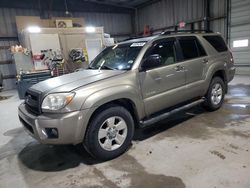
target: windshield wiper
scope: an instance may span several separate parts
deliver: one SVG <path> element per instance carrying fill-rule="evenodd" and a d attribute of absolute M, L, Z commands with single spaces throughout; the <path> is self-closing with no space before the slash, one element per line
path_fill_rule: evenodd
<path fill-rule="evenodd" d="M 101 69 L 106 69 L 111 70 L 115 70 L 115 68 L 110 67 L 106 65 L 104 65 L 99 68 Z"/>
<path fill-rule="evenodd" d="M 110 67 L 106 65 L 105 66 L 105 61 L 103 61 L 99 67 L 98 69 L 99 71 L 104 68 L 104 69 L 113 70 L 115 69 L 111 67 Z"/>

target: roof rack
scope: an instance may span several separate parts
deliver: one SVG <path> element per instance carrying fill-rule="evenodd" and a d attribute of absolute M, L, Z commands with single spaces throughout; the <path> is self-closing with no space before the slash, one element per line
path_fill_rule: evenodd
<path fill-rule="evenodd" d="M 165 31 L 160 34 L 163 35 L 168 35 L 176 33 L 213 33 L 213 31 L 209 30 L 174 30 L 172 31 Z"/>

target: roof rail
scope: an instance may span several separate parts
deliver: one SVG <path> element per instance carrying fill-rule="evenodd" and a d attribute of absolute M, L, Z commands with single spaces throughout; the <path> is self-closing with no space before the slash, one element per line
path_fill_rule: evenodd
<path fill-rule="evenodd" d="M 126 41 L 135 39 L 144 38 L 146 37 L 144 36 L 134 36 L 127 38 L 121 41 Z"/>
<path fill-rule="evenodd" d="M 174 30 L 172 31 L 165 31 L 160 34 L 163 35 L 168 35 L 176 33 L 213 33 L 213 31 L 209 30 Z"/>

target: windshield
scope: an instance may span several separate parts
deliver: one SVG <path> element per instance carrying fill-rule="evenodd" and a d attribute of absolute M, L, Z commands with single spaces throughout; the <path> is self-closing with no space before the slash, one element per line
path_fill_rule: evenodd
<path fill-rule="evenodd" d="M 92 62 L 89 67 L 89 69 L 101 69 L 120 70 L 130 70 L 132 67 L 136 58 L 143 46 L 144 46 L 145 42 L 141 42 L 139 43 L 133 43 L 116 45 L 111 47 L 108 47 L 101 52 Z"/>

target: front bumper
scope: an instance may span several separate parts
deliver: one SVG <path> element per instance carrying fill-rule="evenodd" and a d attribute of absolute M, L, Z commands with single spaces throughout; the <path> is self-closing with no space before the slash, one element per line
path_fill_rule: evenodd
<path fill-rule="evenodd" d="M 85 133 L 87 123 L 84 121 L 86 114 L 86 110 L 80 111 L 76 111 L 68 113 L 58 114 L 44 114 L 36 116 L 29 112 L 26 108 L 24 103 L 19 106 L 18 110 L 18 114 L 21 122 L 22 122 L 23 126 L 28 133 L 34 138 L 40 142 L 44 144 L 77 144 L 81 142 Z M 50 138 L 46 131 L 47 130 L 52 128 L 56 129 L 58 134 L 57 138 Z"/>

